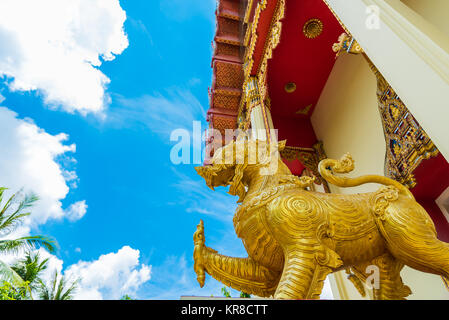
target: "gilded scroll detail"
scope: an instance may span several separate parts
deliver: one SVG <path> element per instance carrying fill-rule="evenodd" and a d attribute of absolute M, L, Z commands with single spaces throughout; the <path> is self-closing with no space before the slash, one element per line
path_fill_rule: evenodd
<path fill-rule="evenodd" d="M 272 20 L 270 28 L 270 32 L 268 36 L 265 44 L 264 53 L 259 68 L 257 75 L 259 80 L 259 86 L 261 89 L 262 98 L 265 99 L 267 95 L 267 90 L 266 86 L 267 80 L 267 74 L 268 60 L 272 58 L 273 50 L 277 47 L 280 42 L 282 29 L 282 24 L 281 20 L 285 17 L 285 0 L 279 0 Z"/>
<path fill-rule="evenodd" d="M 280 42 L 282 27 L 281 19 L 285 16 L 285 0 L 279 0 L 273 16 L 269 31 L 265 43 L 262 60 L 261 60 L 257 74 L 258 84 L 260 96 L 262 101 L 269 99 L 268 95 L 268 91 L 266 87 L 266 75 L 268 60 L 272 58 L 272 52 Z M 247 32 L 252 34 L 250 44 L 246 51 L 244 63 L 244 74 L 245 78 L 243 86 L 245 88 L 247 87 L 248 83 L 251 79 L 251 73 L 254 63 L 253 56 L 258 36 L 256 31 L 261 12 L 266 8 L 266 0 L 265 5 L 259 4 L 256 10 L 253 24 L 251 29 Z M 238 118 L 244 119 L 248 117 L 248 110 L 244 110 L 247 99 L 242 99 L 240 104 L 239 111 L 240 115 L 247 113 L 246 117 L 242 116 Z"/>
<path fill-rule="evenodd" d="M 386 145 L 386 165 L 385 169 L 388 176 L 398 181 L 411 188 L 417 184 L 413 172 L 420 164 L 424 160 L 438 155 L 439 151 L 425 132 L 392 88 L 386 82 L 383 78 L 378 81 L 378 104 L 384 130 Z"/>
<path fill-rule="evenodd" d="M 334 43 L 332 48 L 334 52 L 335 52 L 337 57 L 343 52 L 349 53 L 352 54 L 359 54 L 364 52 L 363 50 L 356 40 L 352 37 L 346 33 L 342 33 L 339 37 L 337 43 Z"/>

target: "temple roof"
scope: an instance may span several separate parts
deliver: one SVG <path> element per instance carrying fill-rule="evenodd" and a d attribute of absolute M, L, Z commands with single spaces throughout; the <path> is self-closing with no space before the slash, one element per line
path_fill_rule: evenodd
<path fill-rule="evenodd" d="M 310 147 L 316 140 L 310 122 L 310 118 L 335 62 L 335 54 L 332 50 L 332 45 L 344 31 L 332 13 L 323 1 L 309 0 L 218 0 L 216 13 L 217 19 L 214 51 L 212 61 L 213 75 L 212 86 L 210 90 L 210 108 L 208 112 L 209 126 L 220 130 L 236 128 L 238 115 L 241 110 L 242 88 L 246 79 L 251 76 L 263 77 L 266 83 L 269 105 L 275 127 L 284 132 L 291 131 L 285 128 L 295 127 L 305 132 L 295 131 L 295 136 L 286 136 L 295 146 Z M 272 43 L 279 24 L 279 43 Z M 288 92 L 285 87 L 289 85 L 294 86 L 294 91 Z M 304 141 L 295 141 L 304 136 Z"/>
<path fill-rule="evenodd" d="M 231 129 L 236 128 L 238 109 L 242 94 L 243 76 L 242 66 L 243 62 L 242 55 L 243 32 L 242 28 L 243 22 L 243 16 L 241 8 L 242 4 L 240 0 L 219 0 L 217 3 L 216 18 L 216 32 L 214 40 L 214 51 L 212 61 L 213 74 L 212 85 L 210 89 L 210 108 L 207 115 L 210 127 L 224 132 L 224 129 Z"/>

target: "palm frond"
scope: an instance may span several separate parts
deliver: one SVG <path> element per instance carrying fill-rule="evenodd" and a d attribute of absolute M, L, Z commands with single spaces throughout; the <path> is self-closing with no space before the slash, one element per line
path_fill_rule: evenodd
<path fill-rule="evenodd" d="M 0 240 L 0 253 L 5 254 L 17 254 L 28 248 L 28 244 L 24 241 L 12 240 L 8 240 L 4 239 L 6 240 Z"/>
<path fill-rule="evenodd" d="M 0 212 L 0 233 L 7 234 L 19 224 L 23 222 L 23 218 L 31 214 L 28 212 L 23 212 L 23 210 L 32 206 L 39 198 L 34 194 L 29 194 L 24 196 L 19 202 L 15 209 L 12 213 L 8 214 L 9 209 L 11 208 L 17 197 L 17 193 L 14 193 L 8 200 Z M 1 190 L 3 196 L 4 187 L 2 191 Z"/>
<path fill-rule="evenodd" d="M 38 197 L 32 194 L 30 195 L 25 195 L 23 199 L 21 200 L 20 201 L 14 211 L 11 215 L 15 215 L 22 212 L 23 210 L 32 206 L 38 199 Z M 31 213 L 27 213 L 28 215 Z"/>
<path fill-rule="evenodd" d="M 42 260 L 38 266 L 37 267 L 38 270 L 42 271 L 46 269 L 47 269 L 49 258 L 45 258 L 47 259 Z"/>
<path fill-rule="evenodd" d="M 17 226 L 22 224 L 23 223 L 22 219 L 25 217 L 30 215 L 30 213 L 15 213 L 17 214 L 12 214 L 7 217 L 3 217 L 4 219 L 0 220 L 0 234 L 4 236 L 12 232 Z"/>
<path fill-rule="evenodd" d="M 55 239 L 45 236 L 39 235 L 37 236 L 29 236 L 20 238 L 17 240 L 22 240 L 27 241 L 28 245 L 33 249 L 45 248 L 49 253 L 55 253 L 58 249 L 58 244 Z"/>
<path fill-rule="evenodd" d="M 16 195 L 17 194 L 13 194 L 7 201 L 0 212 L 0 219 L 3 220 L 6 213 L 12 204 L 14 199 L 15 199 Z M 7 189 L 2 189 L 5 190 Z"/>
<path fill-rule="evenodd" d="M 14 286 L 17 287 L 26 287 L 26 282 L 8 265 L 2 261 L 0 259 L 0 280 L 8 282 Z"/>
<path fill-rule="evenodd" d="M 56 287 L 57 285 L 58 276 L 58 272 L 55 269 L 54 277 L 51 284 L 51 289 L 50 296 L 51 300 L 54 300 Z"/>
<path fill-rule="evenodd" d="M 25 281 L 27 281 L 31 291 L 37 289 L 42 272 L 46 269 L 48 264 L 49 258 L 42 260 L 41 261 L 39 253 L 35 253 L 28 251 L 25 256 L 25 257 L 19 260 L 10 267 Z"/>
<path fill-rule="evenodd" d="M 21 203 L 21 210 L 28 208 L 34 205 L 39 199 L 39 198 L 36 194 L 32 193 L 26 194 L 22 202 Z"/>
<path fill-rule="evenodd" d="M 58 244 L 54 239 L 44 236 L 39 235 L 37 236 L 27 236 L 12 240 L 0 240 L 0 253 L 18 253 L 26 249 L 30 250 L 31 249 L 38 249 L 42 247 L 51 253 L 55 253 L 58 248 Z"/>
<path fill-rule="evenodd" d="M 61 276 L 58 283 L 56 291 L 54 295 L 54 300 L 62 300 L 61 297 L 62 297 L 62 293 L 64 289 L 65 284 L 65 280 L 63 276 Z"/>
<path fill-rule="evenodd" d="M 3 200 L 3 196 L 4 192 L 5 191 L 9 188 L 0 187 L 0 204 L 1 204 Z"/>
<path fill-rule="evenodd" d="M 39 298 L 43 300 L 53 300 L 51 299 L 50 298 L 50 293 L 49 289 L 44 282 L 40 279 L 39 280 Z"/>
<path fill-rule="evenodd" d="M 67 289 L 67 280 L 63 275 L 59 275 L 57 271 L 55 271 L 52 279 L 49 285 L 47 285 L 40 279 L 40 286 L 39 297 L 43 300 L 69 300 L 73 299 L 75 293 L 78 287 L 79 279 L 75 280 L 70 285 Z"/>
<path fill-rule="evenodd" d="M 73 281 L 68 289 L 62 294 L 61 299 L 62 300 L 72 300 L 76 291 L 78 288 L 79 280 L 74 280 L 76 281 Z"/>

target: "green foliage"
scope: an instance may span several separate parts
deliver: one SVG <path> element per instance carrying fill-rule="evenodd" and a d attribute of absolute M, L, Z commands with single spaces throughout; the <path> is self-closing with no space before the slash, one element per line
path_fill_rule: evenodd
<path fill-rule="evenodd" d="M 48 259 L 41 259 L 38 253 L 27 252 L 26 255 L 15 263 L 9 268 L 21 279 L 13 284 L 4 281 L 5 286 L 1 294 L 4 299 L 13 300 L 18 300 L 33 299 L 33 293 L 37 293 L 40 299 L 45 300 L 71 300 L 76 289 L 78 281 L 74 281 L 68 284 L 65 278 L 59 275 L 56 270 L 51 281 L 49 284 L 45 284 L 41 278 L 42 272 L 48 268 Z"/>
<path fill-rule="evenodd" d="M 0 259 L 0 282 L 4 281 L 7 282 L 15 287 L 25 287 L 26 285 L 24 280 L 8 265 L 2 261 Z"/>
<path fill-rule="evenodd" d="M 55 253 L 57 249 L 57 244 L 55 240 L 42 235 L 21 237 L 16 239 L 8 239 L 8 237 L 30 214 L 28 210 L 39 199 L 34 195 L 25 195 L 13 194 L 8 200 L 4 201 L 4 193 L 7 188 L 0 188 L 0 239 L 0 253 L 11 253 L 16 254 L 26 250 L 25 256 L 17 261 L 14 265 L 10 266 L 0 260 L 0 300 L 16 300 L 33 299 L 32 292 L 38 292 L 40 298 L 48 300 L 67 300 L 72 299 L 77 286 L 77 281 L 68 284 L 66 280 L 56 272 L 48 287 L 40 278 L 40 274 L 47 268 L 48 263 L 48 259 L 41 260 L 38 253 L 32 253 L 31 251 L 42 247 L 51 253 Z"/>
<path fill-rule="evenodd" d="M 224 297 L 229 298 L 231 298 L 231 294 L 227 287 L 223 287 L 222 286 L 221 291 Z M 244 292 L 240 292 L 240 298 L 251 298 L 251 295 Z"/>
<path fill-rule="evenodd" d="M 122 296 L 120 300 L 134 300 L 136 299 L 132 299 L 128 294 L 126 294 Z"/>
<path fill-rule="evenodd" d="M 0 300 L 24 300 L 26 299 L 26 295 L 27 289 L 24 287 L 15 288 L 13 285 L 8 282 L 4 281 L 0 286 Z"/>
<path fill-rule="evenodd" d="M 222 287 L 221 289 L 221 293 L 222 292 L 224 297 L 228 298 L 232 298 L 231 297 L 230 291 L 225 287 Z"/>
<path fill-rule="evenodd" d="M 36 290 L 39 286 L 41 281 L 40 275 L 43 271 L 47 269 L 48 259 L 41 260 L 39 254 L 28 251 L 25 256 L 25 257 L 19 260 L 11 267 L 24 281 L 28 283 L 29 293 Z"/>

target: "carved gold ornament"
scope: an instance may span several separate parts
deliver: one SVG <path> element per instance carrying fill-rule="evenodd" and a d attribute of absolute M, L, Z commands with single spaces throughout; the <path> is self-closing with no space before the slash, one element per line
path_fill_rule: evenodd
<path fill-rule="evenodd" d="M 306 38 L 312 39 L 316 38 L 322 34 L 323 30 L 323 24 L 321 20 L 315 18 L 309 20 L 304 24 L 303 28 L 303 32 Z"/>
<path fill-rule="evenodd" d="M 371 175 L 354 178 L 341 177 L 334 175 L 349 173 L 354 169 L 354 162 L 348 153 L 341 160 L 324 159 L 319 164 L 320 175 L 330 183 L 340 187 L 352 187 L 370 183 L 377 183 L 383 185 L 377 192 L 349 195 L 321 193 L 308 190 L 314 179 L 310 177 L 294 177 L 277 152 L 285 147 L 285 141 L 270 145 L 263 141 L 240 138 L 215 152 L 211 165 L 196 168 L 210 188 L 230 185 L 229 194 L 239 196 L 239 205 L 233 219 L 236 234 L 242 240 L 248 254 L 248 258 L 237 258 L 225 256 L 206 246 L 204 223 L 200 222 L 194 235 L 194 268 L 201 286 L 205 283 L 206 273 L 234 289 L 263 297 L 273 297 L 277 299 L 319 299 L 327 274 L 346 269 L 359 292 L 365 293 L 364 283 L 371 274 L 367 274 L 367 266 L 377 266 L 379 271 L 379 285 L 372 287 L 374 299 L 405 299 L 411 292 L 410 288 L 403 284 L 400 274 L 404 264 L 424 272 L 437 274 L 449 279 L 449 244 L 438 240 L 434 225 L 428 214 L 416 201 L 408 189 L 397 181 L 381 176 Z"/>
<path fill-rule="evenodd" d="M 285 84 L 284 89 L 287 93 L 292 93 L 296 91 L 296 84 L 293 82 L 289 82 Z"/>
<path fill-rule="evenodd" d="M 355 39 L 351 36 L 346 33 L 342 33 L 338 38 L 338 42 L 333 44 L 332 48 L 334 52 L 335 52 L 337 57 L 343 52 L 349 53 L 352 54 L 359 54 L 364 53 L 363 49 L 361 47 Z"/>
<path fill-rule="evenodd" d="M 308 115 L 308 114 L 310 111 L 313 105 L 311 104 L 309 105 L 305 106 L 307 107 L 302 108 L 295 112 L 297 113 L 294 114 L 304 115 Z"/>
<path fill-rule="evenodd" d="M 285 0 L 278 0 L 276 7 L 265 44 L 263 56 L 257 72 L 258 86 L 262 102 L 268 97 L 268 91 L 266 85 L 266 83 L 268 60 L 272 58 L 272 52 L 280 42 L 282 27 L 282 23 L 281 21 L 285 14 Z M 246 36 L 250 41 L 245 53 L 244 65 L 243 67 L 245 80 L 244 81 L 243 88 L 247 87 L 248 82 L 252 80 L 251 73 L 254 64 L 253 55 L 258 38 L 257 33 L 257 27 L 260 16 L 263 10 L 265 10 L 267 4 L 266 0 L 258 3 L 255 13 L 253 22 L 247 32 Z M 244 113 L 246 98 L 240 100 L 239 113 Z"/>

